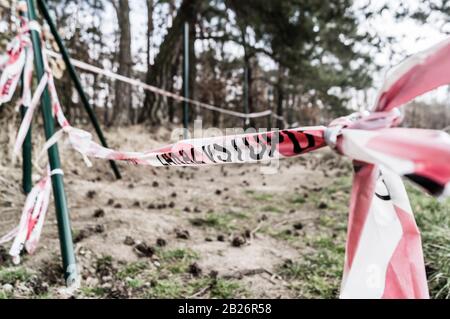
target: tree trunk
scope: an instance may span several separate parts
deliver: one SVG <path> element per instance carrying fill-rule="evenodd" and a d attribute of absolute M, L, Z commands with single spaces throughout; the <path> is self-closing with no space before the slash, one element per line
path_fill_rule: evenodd
<path fill-rule="evenodd" d="M 282 118 L 277 118 L 277 128 L 279 129 L 283 129 L 284 127 L 284 123 L 282 119 L 283 115 L 283 104 L 284 96 L 283 87 L 280 85 L 278 85 L 277 90 L 277 116 L 281 117 Z"/>
<path fill-rule="evenodd" d="M 247 103 L 248 109 L 248 113 L 254 113 L 254 108 L 252 94 L 253 79 L 252 77 L 251 56 L 249 53 L 249 48 L 247 42 L 246 34 L 246 30 L 247 30 L 245 25 L 241 25 L 241 38 L 242 44 L 244 51 L 244 74 L 244 81 L 248 82 L 243 84 L 247 86 L 247 95 L 243 98 L 248 100 L 243 103 Z M 255 122 L 253 118 L 250 118 L 248 124 L 249 127 L 255 127 Z"/>
<path fill-rule="evenodd" d="M 253 84 L 253 73 L 250 58 L 247 58 L 245 62 L 247 69 L 247 78 L 248 84 L 247 82 L 248 88 L 248 109 L 249 113 L 253 113 L 255 109 L 254 106 L 254 101 L 252 92 Z M 255 120 L 254 118 L 250 118 L 250 122 L 249 120 L 250 127 L 255 127 Z"/>
<path fill-rule="evenodd" d="M 172 92 L 174 89 L 174 79 L 173 75 L 177 73 L 179 68 L 180 60 L 180 56 L 178 53 L 176 60 L 176 61 L 171 67 L 169 83 L 169 88 Z M 174 123 L 175 113 L 175 108 L 177 103 L 175 103 L 174 99 L 169 98 L 168 101 L 168 119 L 170 123 Z"/>
<path fill-rule="evenodd" d="M 164 70 L 176 60 L 176 56 L 181 53 L 182 47 L 182 33 L 184 21 L 188 21 L 192 30 L 195 30 L 196 17 L 196 13 L 203 0 L 184 0 L 178 10 L 171 27 L 167 33 L 157 55 L 154 60 L 154 64 L 149 67 L 146 81 L 149 85 L 153 85 L 161 87 L 163 80 L 173 76 L 171 75 L 163 74 Z M 146 96 L 143 107 L 140 111 L 138 122 L 143 122 L 147 120 L 154 124 L 160 123 L 161 119 L 158 118 L 158 110 L 154 104 L 155 98 L 154 94 L 148 93 Z"/>
<path fill-rule="evenodd" d="M 146 83 L 151 83 L 151 74 L 152 70 L 151 65 L 151 43 L 152 36 L 154 29 L 153 19 L 154 1 L 152 0 L 147 0 L 147 64 Z M 144 103 L 142 108 L 139 111 L 138 120 L 137 118 L 138 123 L 142 123 L 147 115 L 147 111 L 146 113 L 145 110 L 151 110 L 151 106 L 154 102 L 153 95 L 153 93 L 147 90 L 145 93 Z"/>
<path fill-rule="evenodd" d="M 189 75 L 188 73 L 189 81 L 189 98 L 195 99 L 195 84 L 197 72 L 196 67 L 195 43 L 196 33 L 196 17 L 195 12 L 189 22 L 189 50 L 188 54 L 189 56 Z M 193 123 L 196 117 L 197 110 L 192 104 L 189 107 L 190 116 L 189 117 L 189 122 Z"/>
<path fill-rule="evenodd" d="M 277 74 L 278 72 L 278 77 L 276 86 L 277 96 L 277 108 L 276 113 L 278 117 L 276 122 L 277 124 L 277 128 L 280 129 L 284 129 L 284 111 L 283 107 L 285 95 L 284 78 L 284 68 L 280 65 Z"/>
<path fill-rule="evenodd" d="M 118 0 L 118 5 L 115 1 L 113 3 L 116 10 L 119 28 L 119 32 L 118 73 L 129 78 L 131 75 L 132 66 L 131 49 L 131 33 L 129 0 Z M 112 123 L 118 122 L 128 122 L 132 114 L 132 101 L 131 97 L 132 91 L 130 85 L 117 80 L 115 83 L 115 100 L 112 117 Z"/>

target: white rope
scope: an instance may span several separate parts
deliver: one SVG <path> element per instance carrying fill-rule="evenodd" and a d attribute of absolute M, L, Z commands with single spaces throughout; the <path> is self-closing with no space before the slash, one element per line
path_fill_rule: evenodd
<path fill-rule="evenodd" d="M 71 59 L 72 64 L 77 67 L 86 71 L 102 75 L 136 86 L 140 87 L 145 90 L 171 98 L 181 102 L 186 102 L 210 110 L 242 118 L 255 118 L 267 116 L 273 113 L 271 110 L 246 114 L 246 113 L 239 112 L 223 109 L 219 107 L 187 98 L 142 82 L 138 80 L 130 78 L 124 76 L 89 64 L 76 59 Z M 46 53 L 50 56 L 57 58 L 61 58 L 60 54 L 50 50 L 46 50 Z"/>

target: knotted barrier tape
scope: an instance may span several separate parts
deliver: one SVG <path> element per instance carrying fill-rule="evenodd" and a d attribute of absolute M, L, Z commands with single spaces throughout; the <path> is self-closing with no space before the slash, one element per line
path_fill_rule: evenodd
<path fill-rule="evenodd" d="M 51 71 L 43 79 L 50 91 L 53 114 L 62 129 L 46 143 L 45 150 L 55 143 L 66 133 L 71 146 L 85 157 L 93 157 L 111 160 L 119 160 L 141 165 L 164 166 L 195 166 L 230 163 L 246 163 L 300 155 L 328 145 L 338 153 L 350 157 L 353 161 L 355 171 L 351 196 L 344 271 L 340 296 L 346 298 L 429 298 L 420 236 L 401 176 L 405 176 L 434 196 L 448 196 L 450 192 L 450 136 L 440 131 L 421 129 L 395 128 L 401 123 L 402 115 L 398 108 L 417 96 L 450 82 L 450 38 L 425 51 L 410 57 L 389 73 L 379 94 L 372 112 L 359 112 L 335 120 L 328 126 L 307 127 L 267 132 L 185 140 L 154 150 L 139 152 L 125 152 L 106 148 L 93 141 L 91 133 L 72 127 L 64 116 L 56 92 Z M 50 194 L 49 170 L 28 196 L 19 226 L 3 238 L 0 242 L 15 238 L 11 253 L 17 260 L 18 252 L 23 246 L 31 252 L 35 249 L 47 207 Z M 6 102 L 11 98 L 10 90 L 3 90 L 4 83 L 26 64 L 20 60 L 13 72 L 2 73 L 1 101 Z M 31 113 L 22 123 L 16 146 L 20 150 L 22 133 L 27 131 L 34 109 L 34 96 L 27 111 Z M 18 61 L 16 55 L 10 54 L 9 65 Z M 45 57 L 44 62 L 48 69 L 48 62 Z M 38 86 L 35 96 L 40 94 Z"/>

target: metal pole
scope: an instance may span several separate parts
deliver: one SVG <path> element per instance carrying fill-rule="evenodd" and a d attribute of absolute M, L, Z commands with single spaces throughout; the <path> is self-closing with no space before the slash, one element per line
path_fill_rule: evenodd
<path fill-rule="evenodd" d="M 184 44 L 183 75 L 183 93 L 185 98 L 189 98 L 189 26 L 188 22 L 184 22 L 184 35 L 183 39 Z M 188 137 L 187 131 L 188 129 L 189 113 L 188 115 L 189 107 L 188 102 L 184 101 L 183 104 L 183 118 L 184 134 L 184 138 Z"/>
<path fill-rule="evenodd" d="M 31 123 L 23 143 L 22 150 L 22 185 L 24 193 L 27 194 L 31 191 L 32 187 L 32 154 L 31 131 Z M 21 118 L 22 122 L 28 108 L 22 104 L 20 108 Z M 21 96 L 23 95 L 24 87 L 24 72 L 22 72 L 21 77 Z M 19 15 L 24 18 L 26 12 L 20 10 Z"/>
<path fill-rule="evenodd" d="M 70 60 L 70 57 L 67 50 L 60 37 L 55 24 L 49 13 L 47 5 L 45 0 L 37 0 L 38 6 L 46 21 L 49 26 L 58 46 L 63 59 L 67 67 L 70 76 L 79 95 L 83 105 L 93 125 L 97 135 L 101 143 L 104 147 L 108 147 L 106 140 L 101 129 L 95 113 L 90 105 L 89 101 L 84 91 L 78 76 Z M 115 162 L 110 159 L 110 164 L 116 178 L 120 180 L 121 176 L 119 171 Z"/>
<path fill-rule="evenodd" d="M 31 191 L 32 187 L 32 154 L 31 133 L 31 123 L 23 143 L 22 150 L 22 157 L 23 155 L 22 164 L 22 183 L 23 191 L 26 195 Z M 22 121 L 28 108 L 21 104 L 20 110 L 21 116 Z M 21 90 L 23 91 L 23 73 L 22 76 L 22 86 Z"/>
<path fill-rule="evenodd" d="M 249 97 L 248 78 L 248 69 L 247 65 L 245 65 L 244 70 L 244 93 L 244 113 L 247 114 L 249 113 Z M 244 129 L 247 129 L 249 124 L 249 118 L 245 118 L 244 121 Z"/>
<path fill-rule="evenodd" d="M 67 286 L 73 286 L 77 281 L 78 277 L 75 256 L 73 246 L 68 206 L 64 189 L 63 176 L 60 174 L 55 174 L 51 176 L 53 192 L 55 201 L 55 206 L 62 257 L 64 274 Z M 51 101 L 48 88 L 45 88 L 41 99 L 44 124 L 45 134 L 47 140 L 53 136 L 54 132 L 54 121 L 52 117 Z M 45 71 L 44 69 L 43 58 L 41 48 L 40 34 L 35 30 L 31 30 L 31 37 L 33 46 L 35 67 L 38 81 L 43 77 Z M 60 161 L 58 149 L 55 143 L 48 151 L 50 170 L 60 169 Z M 33 0 L 27 0 L 29 21 L 31 22 L 37 19 Z"/>
<path fill-rule="evenodd" d="M 269 132 L 272 128 L 272 114 L 271 112 L 268 116 L 267 121 L 267 129 Z"/>

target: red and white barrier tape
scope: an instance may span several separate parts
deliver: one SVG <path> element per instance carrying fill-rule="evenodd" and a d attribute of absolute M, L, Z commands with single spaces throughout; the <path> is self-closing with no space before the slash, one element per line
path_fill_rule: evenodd
<path fill-rule="evenodd" d="M 120 160 L 136 164 L 158 166 L 193 166 L 230 163 L 243 163 L 299 155 L 329 145 L 338 152 L 354 160 L 355 173 L 351 198 L 344 274 L 341 290 L 341 298 L 428 298 L 428 292 L 420 237 L 403 183 L 400 176 L 405 176 L 421 186 L 434 196 L 448 196 L 450 192 L 450 136 L 440 131 L 415 129 L 393 128 L 401 122 L 401 113 L 395 108 L 417 96 L 444 84 L 450 83 L 450 41 L 447 40 L 422 53 L 413 56 L 396 68 L 388 76 L 372 113 L 357 113 L 333 121 L 329 127 L 308 127 L 269 132 L 186 140 L 154 150 L 142 152 L 124 152 L 105 148 L 93 141 L 91 133 L 70 126 L 62 111 L 50 71 L 45 79 L 49 88 L 52 100 L 53 114 L 62 128 L 44 147 L 49 147 L 67 133 L 70 144 L 85 157 Z M 50 194 L 49 177 L 47 173 L 28 197 L 12 251 L 14 257 L 23 245 L 31 251 L 35 248 Z M 20 132 L 26 132 L 35 107 L 33 102 L 40 91 L 36 90 Z M 23 230 L 39 224 L 34 233 L 28 231 L 26 237 Z M 14 232 L 10 232 L 4 239 L 12 239 Z M 21 134 L 15 147 L 20 150 Z M 32 239 L 27 247 L 26 239 Z M 3 74 L 0 83 L 5 83 Z"/>
<path fill-rule="evenodd" d="M 7 55 L 8 57 L 2 68 L 3 70 L 2 75 L 0 79 L 0 105 L 9 101 L 10 101 L 16 89 L 18 83 L 26 60 L 26 55 L 25 47 L 29 44 L 29 40 L 25 37 L 23 33 L 19 33 L 8 46 L 7 51 Z"/>

